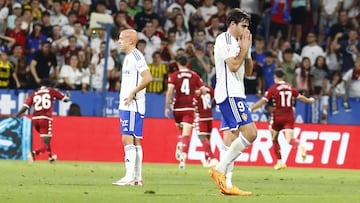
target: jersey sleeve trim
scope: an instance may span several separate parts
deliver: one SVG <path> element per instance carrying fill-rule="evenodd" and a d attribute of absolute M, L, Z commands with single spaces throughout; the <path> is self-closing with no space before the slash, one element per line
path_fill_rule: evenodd
<path fill-rule="evenodd" d="M 141 60 L 141 56 L 140 55 L 137 51 L 136 48 L 132 53 L 134 57 L 137 61 Z"/>

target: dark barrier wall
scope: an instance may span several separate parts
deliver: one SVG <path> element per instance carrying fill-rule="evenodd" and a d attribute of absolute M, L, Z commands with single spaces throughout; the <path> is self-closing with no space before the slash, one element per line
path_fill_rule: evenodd
<path fill-rule="evenodd" d="M 118 101 L 119 93 L 107 92 L 104 95 L 98 92 L 91 92 L 83 93 L 79 91 L 71 91 L 71 102 L 76 103 L 80 105 L 82 116 L 95 116 L 118 117 Z M 0 90 L 0 114 L 5 115 L 16 113 L 22 106 L 29 92 L 30 91 L 16 90 Z M 339 124 L 360 125 L 360 116 L 357 115 L 360 113 L 360 99 L 351 98 L 350 100 L 351 112 L 345 112 L 342 103 L 341 99 L 338 99 L 339 113 L 336 115 L 332 115 L 329 111 L 328 116 L 328 123 L 333 124 Z M 319 123 L 322 110 L 320 101 L 316 101 L 314 105 L 309 105 L 297 102 L 295 109 L 296 112 L 295 119 L 297 123 Z M 161 94 L 147 93 L 147 102 L 146 117 L 151 118 L 164 118 L 165 95 Z M 71 103 L 56 102 L 54 113 L 56 115 L 67 115 Z M 267 114 L 263 108 L 253 112 L 252 117 L 254 121 L 267 121 Z M 248 104 L 251 105 L 259 99 L 253 95 L 249 95 L 247 98 Z M 214 118 L 218 120 L 220 119 L 220 113 L 214 108 Z M 104 108 L 101 107 L 104 103 Z"/>

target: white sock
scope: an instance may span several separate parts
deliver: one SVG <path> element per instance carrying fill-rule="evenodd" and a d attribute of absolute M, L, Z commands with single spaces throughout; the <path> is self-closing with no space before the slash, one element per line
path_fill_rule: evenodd
<path fill-rule="evenodd" d="M 142 180 L 142 168 L 143 152 L 142 147 L 141 145 L 137 145 L 136 148 L 136 154 L 135 171 L 135 179 L 138 180 Z"/>
<path fill-rule="evenodd" d="M 225 172 L 226 178 L 226 183 L 227 187 L 231 187 L 232 185 L 232 177 L 234 165 L 234 162 L 232 162 L 226 170 Z M 225 155 L 229 148 L 230 147 L 228 147 L 224 145 L 223 144 L 220 148 L 220 161 L 224 159 Z"/>
<path fill-rule="evenodd" d="M 248 147 L 250 143 L 241 135 L 239 135 L 239 137 L 234 140 L 230 146 L 228 151 L 225 153 L 224 157 L 216 167 L 216 170 L 220 172 L 225 173 L 230 164 L 235 161 L 235 160 L 241 153 L 244 149 Z"/>
<path fill-rule="evenodd" d="M 223 160 L 225 155 L 229 148 L 230 147 L 228 147 L 223 144 L 220 148 L 220 154 L 219 159 L 220 157 L 220 161 Z"/>
<path fill-rule="evenodd" d="M 225 174 L 226 178 L 226 184 L 227 188 L 231 188 L 232 186 L 232 178 L 234 166 L 234 161 L 230 163 L 227 169 Z"/>
<path fill-rule="evenodd" d="M 128 145 L 124 146 L 125 158 L 125 166 L 126 172 L 125 177 L 130 178 L 132 178 L 134 174 L 136 158 L 136 150 L 135 145 L 131 144 L 132 145 Z"/>

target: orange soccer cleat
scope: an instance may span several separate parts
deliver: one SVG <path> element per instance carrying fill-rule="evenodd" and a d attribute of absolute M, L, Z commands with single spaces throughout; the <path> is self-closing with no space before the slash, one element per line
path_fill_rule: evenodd
<path fill-rule="evenodd" d="M 226 191 L 226 181 L 225 174 L 221 172 L 218 172 L 215 168 L 215 166 L 210 168 L 209 173 L 215 184 L 221 191 Z"/>
<path fill-rule="evenodd" d="M 225 195 L 241 196 L 251 196 L 252 194 L 252 192 L 240 190 L 238 187 L 234 186 L 233 186 L 230 188 L 225 190 L 221 190 L 220 192 Z"/>

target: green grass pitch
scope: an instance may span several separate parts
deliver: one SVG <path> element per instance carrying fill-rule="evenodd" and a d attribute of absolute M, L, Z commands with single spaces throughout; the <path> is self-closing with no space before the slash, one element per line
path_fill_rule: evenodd
<path fill-rule="evenodd" d="M 252 191 L 254 195 L 249 197 L 227 196 L 220 195 L 208 174 L 208 170 L 200 165 L 187 165 L 186 170 L 179 170 L 175 164 L 151 164 L 145 163 L 143 169 L 144 186 L 114 186 L 110 184 L 124 175 L 124 163 L 69 162 L 59 161 L 53 165 L 43 161 L 38 161 L 31 165 L 24 161 L 0 160 L 0 203 L 10 202 L 29 203 L 72 203 L 87 202 L 106 203 L 110 202 L 125 203 L 183 203 L 242 202 L 267 203 L 274 202 L 278 203 L 285 202 L 295 203 L 299 202 L 303 203 L 322 202 L 351 203 L 360 202 L 360 170 L 313 169 L 305 168 L 287 168 L 286 170 L 276 171 L 271 167 L 247 167 L 235 166 L 233 182 L 242 189 Z"/>

